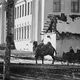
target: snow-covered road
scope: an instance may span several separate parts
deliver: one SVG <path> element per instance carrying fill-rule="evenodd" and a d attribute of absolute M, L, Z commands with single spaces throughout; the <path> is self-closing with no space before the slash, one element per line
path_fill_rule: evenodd
<path fill-rule="evenodd" d="M 24 59 L 14 58 L 12 56 L 10 62 L 13 63 L 25 63 L 32 64 L 36 64 L 36 61 L 34 60 Z M 44 60 L 44 64 L 52 64 L 52 60 Z M 62 65 L 62 63 L 58 61 L 55 61 L 54 64 L 57 65 Z M 38 64 L 42 64 L 42 60 L 38 60 Z M 3 62 L 4 60 L 0 58 L 0 62 Z M 80 64 L 75 63 L 74 65 L 80 65 Z M 63 63 L 63 65 L 66 65 L 68 63 Z M 74 64 L 69 64 L 72 65 Z"/>

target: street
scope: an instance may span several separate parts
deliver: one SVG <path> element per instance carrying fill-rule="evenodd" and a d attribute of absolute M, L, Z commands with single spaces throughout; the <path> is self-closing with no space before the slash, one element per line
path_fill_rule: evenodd
<path fill-rule="evenodd" d="M 33 53 L 24 52 L 20 51 L 22 52 L 18 51 L 12 51 L 11 56 L 11 61 L 10 59 L 11 65 L 10 71 L 11 77 L 11 79 L 14 80 L 73 80 L 77 79 L 75 80 L 80 80 L 80 64 L 70 64 L 70 66 L 66 65 L 68 63 L 61 64 L 61 62 L 59 61 L 55 61 L 54 65 L 52 65 L 52 60 L 50 59 L 46 59 L 45 58 L 44 63 L 43 65 L 41 60 L 38 60 L 38 64 L 36 64 L 35 57 L 34 59 Z M 0 78 L 2 78 L 2 66 L 4 65 L 0 64 L 0 69 L 1 75 L 0 75 L 1 77 Z M 4 61 L 2 56 L 0 58 L 0 63 Z M 0 55 L 5 55 L 4 54 L 4 51 L 0 51 Z M 77 76 L 75 75 L 76 73 L 77 75 Z M 78 75 L 79 73 L 79 77 Z"/>
<path fill-rule="evenodd" d="M 69 65 L 71 66 L 65 65 L 59 65 L 45 64 L 38 64 L 24 63 L 11 63 L 10 70 L 11 80 L 80 80 L 80 66 L 79 66 L 71 65 L 73 66 Z M 0 72 L 2 72 L 2 65 L 4 64 L 0 63 Z"/>

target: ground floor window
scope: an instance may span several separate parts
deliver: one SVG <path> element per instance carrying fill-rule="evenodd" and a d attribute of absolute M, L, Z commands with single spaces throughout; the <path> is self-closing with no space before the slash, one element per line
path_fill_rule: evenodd
<path fill-rule="evenodd" d="M 27 27 L 27 39 L 29 39 L 29 24 Z"/>
<path fill-rule="evenodd" d="M 21 38 L 21 28 L 19 28 L 19 41 Z"/>
<path fill-rule="evenodd" d="M 30 35 L 31 25 L 26 25 L 28 26 L 24 26 L 17 28 L 14 29 L 14 40 L 19 40 L 30 39 Z"/>
<path fill-rule="evenodd" d="M 26 35 L 27 35 L 26 31 L 27 29 L 25 25 L 24 30 L 24 39 L 26 39 Z"/>

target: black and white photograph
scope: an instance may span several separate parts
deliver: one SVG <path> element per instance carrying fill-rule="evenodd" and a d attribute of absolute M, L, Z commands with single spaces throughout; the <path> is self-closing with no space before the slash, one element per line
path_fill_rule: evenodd
<path fill-rule="evenodd" d="M 0 80 L 80 80 L 80 0 L 0 0 Z"/>

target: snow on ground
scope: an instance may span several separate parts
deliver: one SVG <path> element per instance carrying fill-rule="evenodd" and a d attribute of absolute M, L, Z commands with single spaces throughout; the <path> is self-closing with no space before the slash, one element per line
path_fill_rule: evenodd
<path fill-rule="evenodd" d="M 11 58 L 10 62 L 13 63 L 24 63 L 27 64 L 25 63 L 32 64 L 36 64 L 36 61 L 34 60 L 20 59 L 11 57 Z M 44 60 L 44 64 L 52 64 L 52 60 Z M 62 65 L 62 63 L 59 61 L 55 61 L 54 64 L 57 65 Z M 70 65 L 76 65 L 80 66 L 80 64 L 77 63 L 73 64 L 70 63 Z M 38 60 L 38 64 L 42 64 L 42 60 Z M 3 62 L 4 60 L 0 58 L 0 62 Z M 63 62 L 63 65 L 67 65 L 67 62 L 65 62 L 64 64 Z"/>
<path fill-rule="evenodd" d="M 11 58 L 10 62 L 13 63 L 24 63 L 35 64 L 37 62 L 34 60 L 26 59 L 14 58 L 17 57 L 25 57 L 34 58 L 34 54 L 32 52 L 20 51 L 14 50 L 10 53 L 12 54 L 10 55 L 15 57 L 11 57 Z M 45 59 L 44 60 L 44 64 L 52 64 L 52 60 L 51 56 L 50 57 L 49 55 L 44 57 Z M 62 63 L 59 61 L 55 61 L 54 64 L 59 65 L 61 65 Z M 4 55 L 5 51 L 0 50 L 0 55 Z M 42 60 L 38 60 L 38 64 L 42 64 Z M 1 57 L 0 60 L 0 62 L 3 62 L 4 61 Z M 80 65 L 80 64 L 75 63 L 74 65 Z M 68 63 L 66 62 L 65 64 L 64 62 L 63 65 Z M 74 64 L 69 64 L 72 65 Z"/>
<path fill-rule="evenodd" d="M 13 63 L 27 63 L 32 64 L 36 64 L 36 61 L 34 60 L 20 59 L 11 57 L 11 58 L 10 62 Z M 44 60 L 44 64 L 52 64 L 52 60 Z M 42 60 L 38 60 L 38 64 L 42 64 Z M 55 62 L 55 64 L 61 64 L 61 62 Z M 0 62 L 3 62 L 5 60 L 1 59 L 0 58 Z"/>

